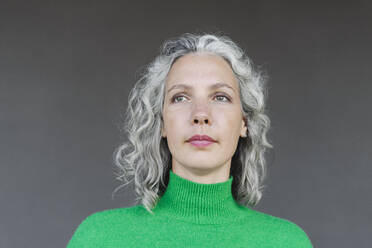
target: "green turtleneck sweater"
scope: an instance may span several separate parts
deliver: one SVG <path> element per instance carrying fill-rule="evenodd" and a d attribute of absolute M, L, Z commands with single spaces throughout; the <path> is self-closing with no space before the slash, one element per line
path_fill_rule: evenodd
<path fill-rule="evenodd" d="M 231 247 L 304 248 L 310 248 L 312 245 L 306 233 L 297 225 L 289 221 L 260 212 L 237 204 L 232 195 L 231 188 L 233 177 L 222 183 L 204 184 L 193 182 L 177 175 L 170 169 L 168 187 L 153 211 L 156 214 L 152 215 L 141 205 L 125 208 L 109 209 L 94 213 L 86 218 L 78 227 L 69 242 L 66 248 L 103 247 L 139 247 L 143 248 L 150 247 Z"/>

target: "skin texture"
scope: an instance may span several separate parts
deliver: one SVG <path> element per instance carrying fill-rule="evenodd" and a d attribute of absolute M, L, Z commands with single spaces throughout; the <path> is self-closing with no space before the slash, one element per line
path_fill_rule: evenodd
<path fill-rule="evenodd" d="M 230 171 L 231 159 L 235 152 L 240 137 L 246 137 L 247 127 L 241 109 L 241 104 L 239 94 L 239 86 L 236 78 L 230 66 L 222 57 L 206 53 L 193 53 L 182 56 L 174 63 L 168 74 L 166 82 L 166 92 L 164 100 L 162 137 L 167 139 L 169 149 L 172 155 L 172 170 L 175 174 L 192 181 L 205 184 L 224 182 L 228 180 Z M 186 141 L 195 134 L 211 136 L 217 142 L 205 147 L 197 148 Z M 232 89 L 225 87 L 209 88 L 212 84 L 222 83 L 229 85 Z M 171 87 L 179 84 L 185 84 L 191 88 L 175 88 L 168 92 Z"/>

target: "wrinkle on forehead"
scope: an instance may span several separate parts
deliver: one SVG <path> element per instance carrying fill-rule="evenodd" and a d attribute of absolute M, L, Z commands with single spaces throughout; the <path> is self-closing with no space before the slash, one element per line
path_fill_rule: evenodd
<path fill-rule="evenodd" d="M 171 68 L 166 79 L 166 88 L 169 88 L 166 93 L 169 93 L 172 89 L 181 88 L 189 90 L 192 90 L 192 82 L 204 81 L 215 81 L 207 88 L 211 89 L 215 89 L 224 87 L 229 88 L 233 91 L 234 94 L 238 94 L 239 85 L 236 76 L 227 60 L 218 55 L 207 53 L 191 53 L 180 57 L 177 61 Z"/>

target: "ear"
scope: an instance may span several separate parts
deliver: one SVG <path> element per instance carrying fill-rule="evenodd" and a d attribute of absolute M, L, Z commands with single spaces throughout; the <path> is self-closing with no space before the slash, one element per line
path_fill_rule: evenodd
<path fill-rule="evenodd" d="M 243 116 L 242 121 L 240 136 L 243 137 L 247 137 L 247 129 L 248 131 L 245 119 L 245 116 L 244 118 Z"/>
<path fill-rule="evenodd" d="M 161 131 L 162 138 L 166 138 L 166 134 L 165 129 L 163 124 Z"/>

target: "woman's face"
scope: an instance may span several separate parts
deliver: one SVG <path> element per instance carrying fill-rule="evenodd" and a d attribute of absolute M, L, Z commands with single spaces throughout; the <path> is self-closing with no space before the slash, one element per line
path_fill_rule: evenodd
<path fill-rule="evenodd" d="M 234 74 L 228 63 L 221 57 L 205 53 L 192 53 L 183 56 L 174 63 L 167 77 L 166 84 L 163 113 L 163 122 L 162 136 L 167 138 L 168 147 L 172 155 L 172 167 L 174 172 L 178 172 L 188 179 L 194 175 L 201 176 L 214 174 L 213 179 L 227 180 L 230 170 L 231 159 L 235 152 L 240 137 L 246 137 L 246 127 L 241 110 L 241 104 L 239 96 L 239 86 Z M 207 135 L 217 141 L 205 146 L 200 146 L 187 140 L 194 135 Z"/>

